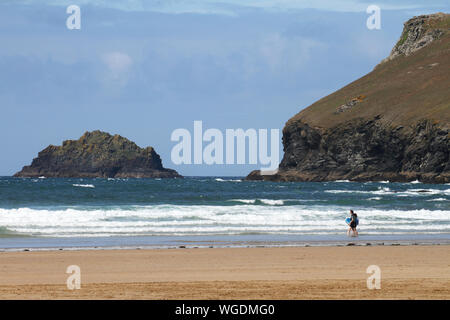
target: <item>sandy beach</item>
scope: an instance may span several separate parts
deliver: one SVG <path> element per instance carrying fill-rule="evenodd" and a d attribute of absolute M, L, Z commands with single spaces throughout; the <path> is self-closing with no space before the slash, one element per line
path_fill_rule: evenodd
<path fill-rule="evenodd" d="M 450 246 L 432 246 L 377 246 L 321 247 L 247 248 L 169 249 L 139 250 L 104 250 L 0 252 L 0 299 L 7 299 L 450 299 Z M 66 284 L 67 277 L 66 270 L 69 265 L 78 265 L 81 269 L 81 290 L 68 290 Z M 367 279 L 370 275 L 365 272 L 369 265 L 378 265 L 381 270 L 381 290 L 371 290 L 367 289 Z"/>

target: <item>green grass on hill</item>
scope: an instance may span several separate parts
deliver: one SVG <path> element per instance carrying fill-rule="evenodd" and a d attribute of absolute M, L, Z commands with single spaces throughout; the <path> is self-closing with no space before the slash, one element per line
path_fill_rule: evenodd
<path fill-rule="evenodd" d="M 380 64 L 370 73 L 339 90 L 323 98 L 302 111 L 288 121 L 300 120 L 314 127 L 329 128 L 357 118 L 372 118 L 379 115 L 387 125 L 408 127 L 423 119 L 427 119 L 444 127 L 450 127 L 450 33 L 447 29 L 443 36 L 425 47 L 408 56 L 399 56 L 392 60 Z M 450 15 L 445 15 L 445 19 L 431 21 L 429 27 L 450 28 Z M 352 107 L 342 112 L 337 112 L 337 108 L 360 96 L 364 96 L 363 100 Z M 402 41 L 403 37 L 398 41 Z"/>

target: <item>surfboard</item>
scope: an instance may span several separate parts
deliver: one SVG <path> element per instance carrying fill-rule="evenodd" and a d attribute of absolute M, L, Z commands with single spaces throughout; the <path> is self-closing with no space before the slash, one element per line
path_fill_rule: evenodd
<path fill-rule="evenodd" d="M 351 220 L 351 217 L 349 217 L 345 219 L 346 224 L 350 224 Z M 356 222 L 357 227 L 359 224 L 359 220 L 357 217 Z"/>

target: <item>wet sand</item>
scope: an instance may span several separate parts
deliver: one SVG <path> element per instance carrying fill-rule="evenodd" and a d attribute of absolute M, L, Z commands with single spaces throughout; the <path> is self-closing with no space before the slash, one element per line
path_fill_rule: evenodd
<path fill-rule="evenodd" d="M 169 249 L 137 250 L 88 250 L 76 251 L 0 252 L 0 299 L 7 299 L 450 299 L 450 246 L 444 245 L 429 246 L 371 246 L 323 247 L 241 248 Z M 66 284 L 67 277 L 66 270 L 69 265 L 78 265 L 81 269 L 81 290 L 68 290 Z M 371 275 L 365 272 L 369 265 L 378 265 L 381 270 L 381 290 L 368 290 L 367 278 Z"/>

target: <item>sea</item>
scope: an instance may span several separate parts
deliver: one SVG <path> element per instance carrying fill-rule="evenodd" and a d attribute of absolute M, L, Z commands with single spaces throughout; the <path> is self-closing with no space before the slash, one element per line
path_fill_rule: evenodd
<path fill-rule="evenodd" d="M 417 181 L 406 183 L 392 183 L 388 181 L 362 183 L 345 181 L 323 182 L 278 182 L 246 181 L 241 177 L 188 177 L 177 179 L 136 179 L 24 178 L 0 177 L 0 250 L 92 249 L 217 247 L 244 246 L 347 245 L 450 244 L 450 184 L 424 184 Z M 360 221 L 358 238 L 348 237 L 345 220 L 351 208 L 357 213 Z"/>

